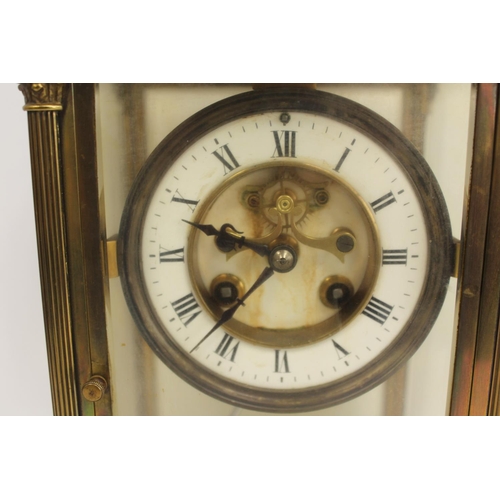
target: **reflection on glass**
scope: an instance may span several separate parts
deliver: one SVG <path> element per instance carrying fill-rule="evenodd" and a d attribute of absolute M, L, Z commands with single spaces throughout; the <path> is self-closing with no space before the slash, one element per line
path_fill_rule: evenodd
<path fill-rule="evenodd" d="M 138 171 L 158 143 L 181 122 L 197 111 L 228 96 L 252 89 L 248 85 L 129 85 L 99 84 L 97 91 L 97 123 L 99 160 L 106 232 L 108 238 L 118 234 L 121 215 L 128 192 Z M 464 189 L 473 88 L 465 84 L 392 85 L 319 85 L 317 89 L 335 93 L 361 103 L 386 118 L 403 132 L 422 153 L 433 170 L 444 193 L 450 214 L 454 237 L 460 237 Z M 125 415 L 247 415 L 260 413 L 237 409 L 201 393 L 184 382 L 164 366 L 142 339 L 136 328 L 125 303 L 119 279 L 111 279 L 107 307 L 114 413 Z M 453 342 L 456 282 L 452 280 L 444 307 L 430 335 L 408 365 L 383 384 L 357 399 L 338 406 L 311 413 L 321 415 L 441 415 L 447 412 L 451 362 L 453 358 Z"/>

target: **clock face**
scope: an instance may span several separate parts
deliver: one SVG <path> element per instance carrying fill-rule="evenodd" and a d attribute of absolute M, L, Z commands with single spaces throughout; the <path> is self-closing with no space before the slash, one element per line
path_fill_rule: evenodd
<path fill-rule="evenodd" d="M 443 301 L 451 264 L 451 240 L 447 212 L 440 191 L 425 161 L 393 127 L 372 112 L 348 100 L 317 91 L 277 90 L 246 93 L 218 103 L 190 118 L 160 144 L 142 170 L 128 199 L 120 234 L 120 262 L 122 281 L 128 304 L 146 340 L 165 363 L 185 379 L 207 393 L 234 404 L 269 411 L 301 411 L 328 406 L 352 398 L 380 383 L 414 352 L 429 331 Z"/>

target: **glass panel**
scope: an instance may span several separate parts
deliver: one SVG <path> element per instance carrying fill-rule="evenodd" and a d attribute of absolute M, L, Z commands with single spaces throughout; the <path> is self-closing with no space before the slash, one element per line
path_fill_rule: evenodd
<path fill-rule="evenodd" d="M 199 110 L 226 97 L 252 90 L 250 85 L 138 85 L 100 84 L 97 88 L 97 118 L 98 146 L 104 216 L 107 238 L 117 237 L 127 196 L 137 174 L 152 151 L 176 126 Z M 467 84 L 387 85 L 332 85 L 318 85 L 320 89 L 342 96 L 362 104 L 391 122 L 409 138 L 431 166 L 444 194 L 450 214 L 453 236 L 460 240 L 466 176 L 470 153 L 469 149 L 474 100 L 474 88 Z M 108 327 L 112 379 L 113 413 L 119 415 L 260 415 L 264 413 L 237 408 L 206 395 L 186 383 L 165 366 L 143 339 L 135 325 L 126 303 L 119 278 L 109 280 Z M 442 415 L 447 413 L 454 341 L 456 280 L 452 278 L 443 308 L 429 336 L 407 365 L 385 382 L 365 394 L 345 403 L 306 414 L 327 415 Z"/>

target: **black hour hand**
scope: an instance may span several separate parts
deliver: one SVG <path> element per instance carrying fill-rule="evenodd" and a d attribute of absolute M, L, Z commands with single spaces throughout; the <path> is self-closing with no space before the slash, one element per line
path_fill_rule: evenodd
<path fill-rule="evenodd" d="M 216 229 L 213 225 L 207 224 L 201 224 L 188 221 L 183 219 L 182 221 L 187 223 L 191 225 L 205 233 L 206 235 L 211 236 L 216 236 L 220 235 L 220 231 Z"/>
<path fill-rule="evenodd" d="M 244 246 L 252 250 L 262 256 L 266 256 L 271 252 L 266 244 L 259 243 L 248 240 L 243 236 L 239 236 L 243 234 L 243 233 L 236 230 L 232 225 L 227 223 L 222 225 L 220 230 L 217 230 L 213 225 L 207 224 L 201 224 L 188 221 L 183 219 L 183 221 L 195 227 L 210 236 L 216 236 L 216 243 L 218 248 L 222 251 L 228 253 L 234 250 L 237 244 L 240 248 Z"/>

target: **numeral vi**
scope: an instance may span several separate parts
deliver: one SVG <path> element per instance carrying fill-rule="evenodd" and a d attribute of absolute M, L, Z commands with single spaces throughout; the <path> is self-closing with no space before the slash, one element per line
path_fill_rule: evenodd
<path fill-rule="evenodd" d="M 287 351 L 285 351 L 275 350 L 275 373 L 288 373 L 290 372 L 287 354 Z"/>

